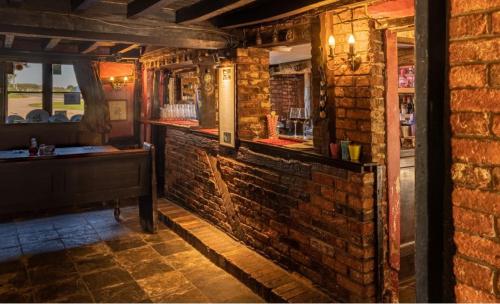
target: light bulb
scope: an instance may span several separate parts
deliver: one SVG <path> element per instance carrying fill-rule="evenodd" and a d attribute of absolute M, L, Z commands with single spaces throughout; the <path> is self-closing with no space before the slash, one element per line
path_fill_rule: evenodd
<path fill-rule="evenodd" d="M 354 45 L 355 43 L 355 38 L 353 34 L 350 34 L 348 38 L 348 42 L 350 45 Z"/>
<path fill-rule="evenodd" d="M 114 81 L 114 77 L 110 77 L 110 81 Z"/>
<path fill-rule="evenodd" d="M 123 80 L 126 81 L 128 81 L 128 77 L 126 75 Z"/>
<path fill-rule="evenodd" d="M 335 47 L 336 41 L 335 42 L 335 37 L 332 35 L 330 35 L 328 39 L 328 42 L 329 46 L 334 47 Z"/>

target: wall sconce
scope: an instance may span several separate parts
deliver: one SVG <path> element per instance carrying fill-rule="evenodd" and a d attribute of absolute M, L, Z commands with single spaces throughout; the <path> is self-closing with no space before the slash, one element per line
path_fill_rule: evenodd
<path fill-rule="evenodd" d="M 111 85 L 114 90 L 119 90 L 123 88 L 123 87 L 127 85 L 127 83 L 132 82 L 132 77 L 130 76 L 116 77 L 110 76 L 107 82 Z"/>
<path fill-rule="evenodd" d="M 348 56 L 348 60 L 347 60 L 350 66 L 352 71 L 355 71 L 360 67 L 361 63 L 361 57 L 355 54 L 355 39 L 354 34 L 353 15 L 353 11 L 351 8 L 351 33 L 348 38 L 349 50 Z"/>
<path fill-rule="evenodd" d="M 352 71 L 355 71 L 360 67 L 361 63 L 361 57 L 355 54 L 355 38 L 353 34 L 354 33 L 351 33 L 348 38 L 349 50 L 348 56 L 348 60 L 347 60 L 350 66 Z"/>
<path fill-rule="evenodd" d="M 332 35 L 330 35 L 328 39 L 329 51 L 328 57 L 333 60 L 334 58 L 335 45 L 336 45 L 335 37 Z"/>

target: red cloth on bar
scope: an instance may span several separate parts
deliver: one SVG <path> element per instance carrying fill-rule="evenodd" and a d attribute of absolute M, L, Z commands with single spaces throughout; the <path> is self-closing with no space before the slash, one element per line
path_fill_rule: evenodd
<path fill-rule="evenodd" d="M 176 125 L 187 126 L 198 126 L 199 124 L 197 120 L 185 120 L 167 119 L 162 119 L 163 122 L 172 124 Z"/>
<path fill-rule="evenodd" d="M 218 129 L 197 129 L 197 131 L 204 132 L 206 133 L 218 135 Z"/>
<path fill-rule="evenodd" d="M 285 139 L 277 138 L 279 139 L 270 138 L 268 139 L 260 139 L 255 141 L 259 142 L 264 143 L 272 145 L 282 146 L 286 146 L 294 144 L 300 143 L 300 141 Z"/>

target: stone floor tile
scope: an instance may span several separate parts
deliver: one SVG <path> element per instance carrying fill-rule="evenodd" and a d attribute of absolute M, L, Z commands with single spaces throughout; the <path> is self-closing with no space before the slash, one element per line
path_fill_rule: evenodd
<path fill-rule="evenodd" d="M 34 299 L 37 302 L 57 302 L 63 299 L 91 298 L 89 293 L 82 279 L 78 277 L 76 277 L 68 280 L 62 281 L 56 283 L 43 286 L 40 286 L 33 291 Z"/>
<path fill-rule="evenodd" d="M 21 290 L 23 291 L 21 291 L 12 289 L 10 290 L 2 291 L 0 288 L 0 302 L 3 303 L 20 303 L 33 302 L 33 295 L 28 291 Z"/>
<path fill-rule="evenodd" d="M 51 230 L 39 231 L 33 231 L 21 233 L 19 233 L 19 240 L 22 245 L 32 243 L 36 243 L 45 242 L 47 241 L 59 239 L 59 235 L 55 229 L 49 229 Z"/>
<path fill-rule="evenodd" d="M 8 248 L 0 249 L 0 262 L 5 262 L 15 260 L 19 257 L 22 256 L 22 252 L 21 247 L 12 247 Z"/>
<path fill-rule="evenodd" d="M 141 247 L 147 245 L 147 243 L 143 241 L 140 237 L 135 237 L 131 238 L 122 238 L 114 240 L 106 241 L 106 244 L 110 247 L 112 251 L 117 252 L 133 248 Z"/>
<path fill-rule="evenodd" d="M 110 249 L 105 243 L 101 242 L 100 243 L 82 246 L 68 249 L 67 251 L 70 257 L 74 260 L 86 259 L 89 258 L 97 256 L 101 256 L 106 255 L 111 253 Z"/>
<path fill-rule="evenodd" d="M 44 266 L 66 264 L 71 264 L 72 260 L 66 251 L 58 251 L 56 252 L 50 252 L 33 255 L 26 258 L 26 265 L 28 269 Z"/>
<path fill-rule="evenodd" d="M 137 281 L 137 282 L 150 298 L 154 298 L 158 297 L 162 295 L 180 293 L 184 290 L 189 289 L 194 289 L 194 287 L 183 274 L 177 271 L 171 271 L 166 273 L 160 274 L 143 279 Z"/>
<path fill-rule="evenodd" d="M 163 256 L 167 256 L 178 253 L 186 251 L 192 251 L 195 249 L 192 247 L 184 241 L 182 240 L 172 240 L 174 241 L 170 241 L 153 245 L 152 247 L 160 254 Z"/>
<path fill-rule="evenodd" d="M 84 235 L 78 236 L 79 235 L 68 237 L 63 238 L 61 239 L 66 249 L 89 245 L 97 243 L 101 241 L 100 237 L 95 233 L 93 234 Z"/>
<path fill-rule="evenodd" d="M 177 293 L 169 293 L 165 294 L 152 298 L 152 301 L 156 303 L 203 303 L 210 302 L 209 298 L 204 295 L 199 289 L 194 287 L 191 289 L 187 289 L 181 290 Z"/>
<path fill-rule="evenodd" d="M 142 279 L 159 274 L 165 273 L 174 270 L 174 268 L 168 264 L 161 258 L 155 258 L 157 259 L 148 260 L 137 263 L 126 265 L 123 267 L 131 274 L 134 279 L 138 280 Z"/>
<path fill-rule="evenodd" d="M 20 271 L 25 270 L 25 266 L 22 260 L 16 259 L 16 260 L 4 262 L 0 262 L 0 274 L 11 273 Z"/>
<path fill-rule="evenodd" d="M 118 267 L 114 267 L 103 271 L 96 272 L 90 273 L 92 274 L 83 275 L 83 279 L 91 291 L 100 289 L 117 285 L 124 283 L 133 281 L 133 279 L 128 272 L 123 269 Z"/>
<path fill-rule="evenodd" d="M 142 261 L 148 260 L 161 257 L 156 251 L 149 246 L 143 246 L 143 247 L 128 249 L 129 250 L 120 251 L 115 253 L 116 258 L 119 263 L 124 266 L 130 266 L 138 263 Z"/>
<path fill-rule="evenodd" d="M 92 272 L 100 271 L 119 266 L 115 260 L 112 255 L 95 255 L 85 259 L 80 259 L 75 261 L 75 265 L 77 269 L 80 274 L 86 274 Z"/>
<path fill-rule="evenodd" d="M 54 240 L 52 240 L 41 242 L 23 244 L 21 245 L 23 253 L 26 255 L 31 255 L 43 253 L 48 252 L 54 252 L 58 251 L 63 250 L 65 249 L 64 245 L 62 241 L 58 239 Z"/>
<path fill-rule="evenodd" d="M 146 242 L 152 244 L 162 243 L 168 241 L 176 240 L 180 240 L 181 238 L 170 230 L 160 230 L 162 231 L 157 231 L 159 232 L 155 234 L 151 234 L 145 233 L 142 238 Z"/>
<path fill-rule="evenodd" d="M 32 286 L 42 285 L 53 284 L 60 281 L 68 280 L 74 278 L 78 276 L 76 269 L 72 263 L 60 263 L 62 264 L 50 265 L 42 266 L 33 268 L 28 270 Z"/>
<path fill-rule="evenodd" d="M 105 303 L 128 303 L 147 302 L 149 299 L 147 295 L 136 282 L 129 282 L 123 284 L 92 291 L 96 302 Z"/>
<path fill-rule="evenodd" d="M 27 273 L 25 269 L 20 269 L 20 270 L 13 272 L 8 272 L 0 274 L 0 286 L 9 286 L 13 288 L 20 289 L 25 289 L 30 287 L 30 282 Z"/>
<path fill-rule="evenodd" d="M 20 246 L 19 239 L 19 238 L 16 231 L 14 234 L 2 234 L 0 231 L 1 239 L 0 246 L 0 250 L 5 248 L 18 247 Z"/>

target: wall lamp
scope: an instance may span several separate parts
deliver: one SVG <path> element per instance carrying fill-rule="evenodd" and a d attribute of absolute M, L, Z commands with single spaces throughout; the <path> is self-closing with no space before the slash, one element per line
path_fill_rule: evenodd
<path fill-rule="evenodd" d="M 347 59 L 344 59 L 344 62 L 346 62 L 352 71 L 356 71 L 360 67 L 362 60 L 360 56 L 356 54 L 355 49 L 355 45 L 356 41 L 354 35 L 352 9 L 351 11 L 351 35 L 350 33 L 347 40 L 349 47 L 349 51 L 347 55 Z M 334 55 L 335 51 L 336 41 L 335 37 L 333 33 L 333 27 L 332 29 L 332 34 L 328 38 L 328 44 L 329 48 L 328 59 L 329 68 L 333 65 Z M 329 65 L 331 61 L 332 65 Z"/>
<path fill-rule="evenodd" d="M 110 76 L 106 82 L 110 84 L 114 90 L 119 90 L 123 88 L 123 87 L 127 85 L 127 83 L 132 82 L 132 78 L 134 77 L 128 76 L 118 77 Z"/>
<path fill-rule="evenodd" d="M 352 71 L 356 71 L 360 67 L 361 63 L 361 57 L 358 55 L 356 55 L 355 48 L 355 38 L 353 34 L 354 33 L 351 33 L 348 38 L 349 50 L 347 62 L 348 62 Z"/>

